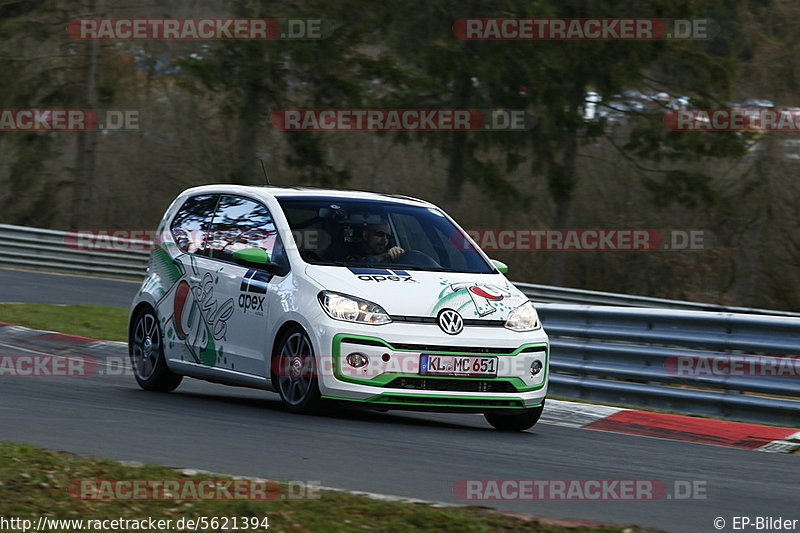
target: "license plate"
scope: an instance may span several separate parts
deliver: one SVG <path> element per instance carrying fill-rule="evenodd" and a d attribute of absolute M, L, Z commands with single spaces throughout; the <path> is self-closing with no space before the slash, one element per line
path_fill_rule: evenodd
<path fill-rule="evenodd" d="M 479 377 L 492 378 L 497 376 L 497 357 L 467 356 L 441 355 L 422 354 L 420 358 L 420 375 L 446 376 L 461 377 Z"/>

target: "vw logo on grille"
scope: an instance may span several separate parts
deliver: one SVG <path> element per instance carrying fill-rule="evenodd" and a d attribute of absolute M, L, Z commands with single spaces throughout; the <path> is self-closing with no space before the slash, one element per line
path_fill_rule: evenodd
<path fill-rule="evenodd" d="M 446 333 L 452 335 L 459 334 L 463 329 L 463 319 L 459 313 L 450 309 L 445 309 L 438 315 L 438 323 L 440 328 Z"/>

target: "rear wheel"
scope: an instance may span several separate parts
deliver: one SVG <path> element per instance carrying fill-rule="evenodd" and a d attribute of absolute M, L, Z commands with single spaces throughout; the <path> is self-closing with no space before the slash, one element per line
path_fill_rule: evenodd
<path fill-rule="evenodd" d="M 490 413 L 485 413 L 484 415 L 487 421 L 496 429 L 500 431 L 516 432 L 517 431 L 524 431 L 534 426 L 538 421 L 543 411 L 544 401 L 541 406 L 534 408 L 521 410 L 517 413 L 512 414 Z"/>
<path fill-rule="evenodd" d="M 129 353 L 134 371 L 136 382 L 145 390 L 168 392 L 174 390 L 181 383 L 183 376 L 171 372 L 166 365 L 163 347 L 163 339 L 157 317 L 151 308 L 146 308 L 137 315 L 133 322 L 133 326 L 129 334 Z"/>
<path fill-rule="evenodd" d="M 323 406 L 323 402 L 318 384 L 316 360 L 310 339 L 302 328 L 296 326 L 285 332 L 278 343 L 278 348 L 274 356 L 274 368 L 272 379 L 287 410 L 294 412 L 306 414 L 312 414 L 320 412 Z"/>

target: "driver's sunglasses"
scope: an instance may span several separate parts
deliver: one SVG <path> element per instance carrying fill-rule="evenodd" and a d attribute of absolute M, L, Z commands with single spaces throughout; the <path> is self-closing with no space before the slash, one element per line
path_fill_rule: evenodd
<path fill-rule="evenodd" d="M 391 234 L 380 230 L 374 231 L 376 230 L 371 230 L 371 233 L 381 238 L 387 238 L 387 239 L 391 237 Z"/>

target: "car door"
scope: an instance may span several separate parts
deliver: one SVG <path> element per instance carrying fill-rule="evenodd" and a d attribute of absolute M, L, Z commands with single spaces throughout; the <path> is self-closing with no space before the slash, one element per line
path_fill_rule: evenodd
<path fill-rule="evenodd" d="M 172 262 L 179 271 L 179 276 L 158 304 L 159 316 L 164 317 L 164 326 L 166 341 L 164 348 L 166 357 L 171 360 L 208 366 L 230 366 L 234 362 L 225 360 L 225 344 L 227 324 L 233 313 L 233 301 L 220 300 L 218 291 L 215 292 L 217 263 L 207 256 L 208 229 L 219 201 L 219 194 L 206 194 L 188 198 L 170 223 L 170 233 L 174 243 L 174 256 Z"/>
<path fill-rule="evenodd" d="M 226 317 L 228 307 L 232 309 L 224 325 L 224 352 L 223 361 L 227 361 L 226 367 L 244 373 L 263 376 L 266 372 L 266 350 L 268 335 L 268 302 L 274 290 L 270 283 L 274 277 L 288 274 L 288 264 L 283 265 L 276 272 L 238 261 L 234 256 L 234 252 L 246 248 L 261 248 L 280 263 L 286 255 L 282 253 L 282 245 L 271 214 L 266 206 L 253 199 L 232 195 L 221 195 L 209 229 L 209 238 L 204 252 L 214 264 L 213 269 L 206 269 L 202 276 L 211 275 L 211 280 L 205 279 L 203 286 L 213 290 L 214 296 L 223 311 L 215 311 Z"/>

